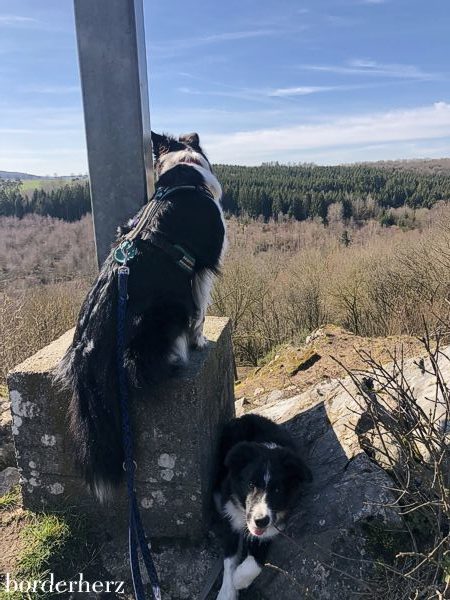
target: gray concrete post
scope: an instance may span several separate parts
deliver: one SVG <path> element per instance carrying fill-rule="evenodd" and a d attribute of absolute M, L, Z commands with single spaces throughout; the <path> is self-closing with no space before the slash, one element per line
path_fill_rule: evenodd
<path fill-rule="evenodd" d="M 74 0 L 76 28 L 84 111 L 93 215 L 98 263 L 102 263 L 108 254 L 118 226 L 138 211 L 153 193 L 153 171 L 143 11 L 143 0 Z"/>
<path fill-rule="evenodd" d="M 131 404 L 131 416 L 134 430 L 135 456 L 138 467 L 136 474 L 136 487 L 144 524 L 152 538 L 171 538 L 198 539 L 208 530 L 217 447 L 222 427 L 234 414 L 234 376 L 230 322 L 227 318 L 207 317 L 204 332 L 209 344 L 204 350 L 193 352 L 188 366 L 181 374 L 154 388 L 149 399 Z M 114 536 L 127 526 L 127 502 L 125 485 L 121 486 L 113 503 L 103 508 L 87 491 L 74 464 L 74 452 L 68 431 L 67 418 L 69 395 L 58 390 L 52 383 L 52 373 L 71 341 L 73 334 L 72 330 L 22 363 L 8 374 L 8 383 L 12 417 L 12 428 L 25 508 L 33 510 L 58 510 L 69 507 L 94 517 Z"/>

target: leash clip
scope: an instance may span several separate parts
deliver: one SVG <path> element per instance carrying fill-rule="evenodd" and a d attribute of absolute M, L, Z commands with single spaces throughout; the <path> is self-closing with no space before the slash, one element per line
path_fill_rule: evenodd
<path fill-rule="evenodd" d="M 137 248 L 133 241 L 129 240 L 125 240 L 114 250 L 114 258 L 117 263 L 125 266 L 127 262 L 135 257 L 137 253 Z"/>

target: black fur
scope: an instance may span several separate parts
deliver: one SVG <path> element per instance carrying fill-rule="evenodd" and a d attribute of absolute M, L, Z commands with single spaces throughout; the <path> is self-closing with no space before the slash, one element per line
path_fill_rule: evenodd
<path fill-rule="evenodd" d="M 231 559 L 234 563 L 236 585 L 242 582 L 237 564 L 239 543 L 241 539 L 244 560 L 252 557 L 261 568 L 264 563 L 271 539 L 283 528 L 290 511 L 298 499 L 303 484 L 312 480 L 311 472 L 298 455 L 293 440 L 284 428 L 263 417 L 255 415 L 246 415 L 231 421 L 225 426 L 221 440 L 219 452 L 219 466 L 215 497 L 217 507 L 221 516 L 221 535 L 225 559 Z M 219 599 L 233 598 L 236 591 L 232 589 L 230 572 L 225 569 L 224 580 Z"/>
<path fill-rule="evenodd" d="M 175 341 L 182 334 L 188 335 L 193 346 L 197 342 L 190 332 L 199 314 L 198 298 L 194 298 L 192 280 L 218 273 L 225 233 L 221 212 L 216 202 L 207 195 L 192 191 L 181 191 L 168 196 L 152 225 L 152 230 L 165 235 L 172 243 L 182 245 L 196 260 L 193 278 L 179 267 L 167 253 L 143 239 L 137 238 L 138 255 L 130 263 L 126 325 L 126 353 L 125 360 L 130 385 L 135 394 L 146 395 L 147 386 L 170 374 L 176 366 L 167 360 Z M 117 322 L 117 266 L 111 253 L 104 264 L 97 279 L 82 306 L 73 340 L 56 373 L 56 378 L 72 391 L 70 410 L 70 427 L 77 451 L 77 460 L 90 487 L 97 491 L 101 486 L 109 489 L 121 480 L 123 458 L 118 394 L 116 344 Z M 177 141 L 173 138 L 152 134 L 157 170 L 161 173 L 156 186 L 201 185 L 205 184 L 202 174 L 191 164 L 183 162 L 165 170 L 160 164 L 174 150 L 190 150 L 187 140 Z M 192 148 L 203 155 L 196 133 Z"/>

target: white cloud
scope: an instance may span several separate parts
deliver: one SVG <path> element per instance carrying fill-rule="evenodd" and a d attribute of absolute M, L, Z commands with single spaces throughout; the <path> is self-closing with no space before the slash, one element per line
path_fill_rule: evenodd
<path fill-rule="evenodd" d="M 0 14 L 0 26 L 25 26 L 34 25 L 40 22 L 38 20 L 30 17 L 21 16 L 17 15 L 5 15 Z"/>
<path fill-rule="evenodd" d="M 333 91 L 340 88 L 336 86 L 299 86 L 297 87 L 280 88 L 269 92 L 270 96 L 280 97 L 291 96 L 300 96 L 313 94 L 322 92 Z"/>
<path fill-rule="evenodd" d="M 232 41 L 272 35 L 277 32 L 272 29 L 257 29 L 259 30 L 254 30 L 230 32 L 219 33 L 184 41 L 190 44 L 199 45 L 208 44 L 226 41 Z M 183 44 L 183 39 L 179 41 Z"/>
<path fill-rule="evenodd" d="M 439 78 L 439 74 L 426 72 L 414 65 L 391 63 L 379 63 L 373 60 L 359 59 L 353 59 L 342 65 L 302 65 L 300 69 L 319 72 L 326 72 L 345 75 L 359 75 L 383 77 L 403 79 L 422 80 L 429 80 Z"/>
<path fill-rule="evenodd" d="M 422 157 L 441 157 L 450 154 L 450 102 L 438 102 L 432 105 L 350 116 L 346 115 L 318 115 L 305 112 L 278 110 L 239 112 L 223 110 L 202 109 L 156 112 L 153 124 L 154 128 L 169 128 L 175 132 L 184 131 L 186 121 L 200 132 L 203 144 L 213 162 L 237 164 L 259 164 L 264 161 L 304 161 L 331 164 L 369 160 Z M 0 169 L 41 174 L 52 172 L 65 173 L 86 171 L 86 161 L 84 134 L 81 113 L 71 110 L 60 111 L 48 108 L 37 110 L 31 115 L 23 109 L 9 109 L 4 125 L 0 125 Z M 264 129 L 257 126 L 260 122 L 273 123 L 278 121 L 280 126 Z M 0 117 L 4 112 L 0 105 Z"/>
<path fill-rule="evenodd" d="M 198 36 L 190 38 L 174 39 L 168 39 L 161 42 L 152 43 L 150 39 L 150 51 L 153 55 L 154 51 L 162 57 L 171 57 L 192 48 L 217 44 L 227 42 L 234 42 L 247 39 L 272 36 L 280 33 L 280 29 L 270 28 L 258 28 L 256 29 L 215 33 L 204 36 Z"/>
<path fill-rule="evenodd" d="M 327 86 L 296 86 L 272 89 L 256 88 L 234 88 L 231 86 L 222 86 L 222 88 L 212 90 L 195 88 L 184 86 L 178 88 L 178 92 L 190 95 L 206 96 L 204 95 L 239 99 L 253 102 L 268 102 L 272 99 L 296 96 L 306 96 L 319 93 L 332 92 L 350 91 L 380 87 L 387 84 L 381 82 L 376 84 L 343 85 Z"/>
<path fill-rule="evenodd" d="M 429 106 L 349 117 L 334 117 L 322 123 L 298 125 L 280 128 L 238 132 L 228 135 L 203 135 L 205 146 L 214 162 L 237 162 L 243 164 L 258 164 L 263 161 L 272 160 L 306 160 L 310 153 L 339 147 L 344 148 L 386 143 L 428 140 L 450 137 L 450 104 L 441 101 Z"/>

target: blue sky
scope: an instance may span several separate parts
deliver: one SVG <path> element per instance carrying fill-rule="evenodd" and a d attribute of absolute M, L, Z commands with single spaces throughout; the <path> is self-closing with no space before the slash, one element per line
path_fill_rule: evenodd
<path fill-rule="evenodd" d="M 268 160 L 314 162 L 321 164 L 400 158 L 450 156 L 450 3 L 446 0 L 290 0 L 166 1 L 144 0 L 150 91 L 152 129 L 176 133 L 197 130 L 212 161 L 255 165 Z M 72 0 L 0 0 L 0 170 L 16 170 L 42 174 L 86 172 L 87 166 Z"/>

